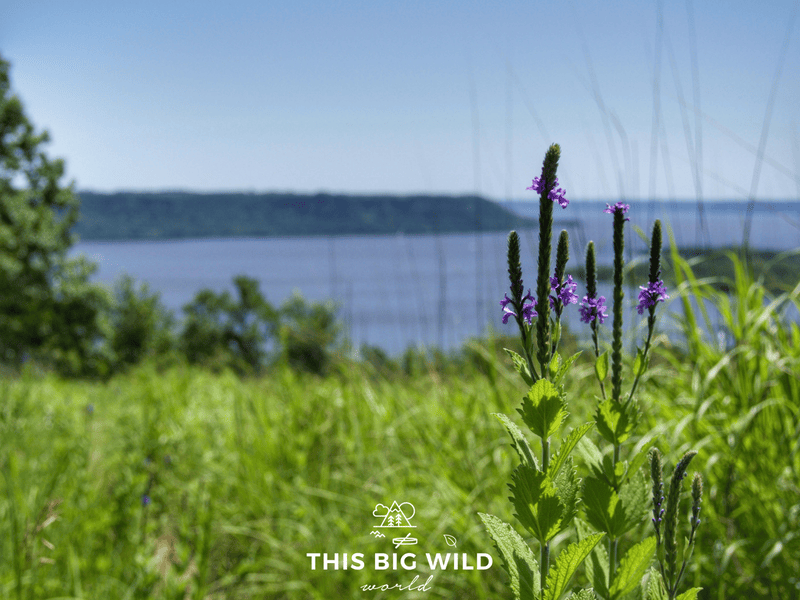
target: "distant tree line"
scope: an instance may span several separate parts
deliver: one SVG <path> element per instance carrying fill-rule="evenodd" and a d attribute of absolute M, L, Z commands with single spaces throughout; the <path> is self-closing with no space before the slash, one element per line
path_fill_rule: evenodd
<path fill-rule="evenodd" d="M 36 132 L 19 98 L 10 91 L 9 64 L 0 57 L 0 363 L 14 368 L 32 362 L 71 376 L 106 376 L 146 359 L 197 363 L 244 372 L 258 372 L 281 360 L 299 368 L 322 374 L 342 341 L 333 304 L 308 303 L 296 295 L 276 309 L 261 294 L 257 281 L 242 276 L 234 279 L 235 293 L 201 290 L 185 308 L 181 324 L 161 303 L 158 296 L 126 276 L 112 290 L 89 281 L 97 266 L 83 258 L 71 259 L 66 256 L 75 239 L 74 230 L 80 216 L 80 202 L 70 185 L 63 186 L 64 161 L 49 158 L 42 148 L 50 140 L 47 131 Z M 184 213 L 173 204 L 155 202 L 162 210 L 154 209 L 150 217 L 161 223 L 181 219 Z M 147 221 L 134 218 L 138 208 L 134 200 L 131 213 L 121 213 L 138 226 Z M 190 202 L 184 204 L 186 214 L 198 213 Z"/>
<path fill-rule="evenodd" d="M 99 193 L 84 191 L 79 193 L 82 208 L 74 231 L 84 240 L 98 240 L 328 235 L 449 233 L 479 231 L 505 231 L 515 228 L 534 227 L 535 221 L 514 214 L 498 204 L 477 196 L 378 196 L 338 195 L 323 193 L 308 195 L 288 193 L 228 193 L 138 192 Z"/>

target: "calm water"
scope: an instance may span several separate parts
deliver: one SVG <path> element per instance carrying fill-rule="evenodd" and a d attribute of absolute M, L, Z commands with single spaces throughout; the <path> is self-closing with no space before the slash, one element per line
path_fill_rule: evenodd
<path fill-rule="evenodd" d="M 277 306 L 297 291 L 311 301 L 334 299 L 356 348 L 364 343 L 381 347 L 395 355 L 409 346 L 432 345 L 451 348 L 491 326 L 501 328 L 499 300 L 508 288 L 505 259 L 507 233 L 306 238 L 227 239 L 142 242 L 80 242 L 74 250 L 100 265 L 95 280 L 111 284 L 125 272 L 159 292 L 165 305 L 177 313 L 201 289 L 232 290 L 231 279 L 240 273 L 257 279 L 267 299 Z M 572 242 L 571 273 L 583 258 L 586 240 L 594 239 L 600 263 L 611 264 L 611 216 L 602 213 L 603 204 L 573 206 L 556 218 L 578 220 L 568 227 Z M 793 211 L 756 211 L 751 236 L 752 247 L 781 250 L 800 247 L 800 215 Z M 656 208 L 631 211 L 632 223 L 649 232 L 655 217 L 671 223 L 679 245 L 694 245 L 701 240 L 694 204 L 666 209 Z M 706 210 L 707 239 L 713 247 L 740 243 L 744 217 L 743 210 Z M 521 231 L 525 288 L 534 286 L 537 231 Z M 629 231 L 627 260 L 647 254 L 646 245 Z M 567 321 L 578 327 L 577 308 L 569 307 Z M 625 297 L 634 305 L 637 291 L 628 291 Z M 610 298 L 610 289 L 601 287 L 600 293 Z"/>

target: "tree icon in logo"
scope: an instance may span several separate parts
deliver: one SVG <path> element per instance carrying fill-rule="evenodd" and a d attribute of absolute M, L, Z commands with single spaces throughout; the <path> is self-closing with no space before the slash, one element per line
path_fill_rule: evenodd
<path fill-rule="evenodd" d="M 402 528 L 417 527 L 410 524 L 410 519 L 414 517 L 415 511 L 414 505 L 408 502 L 398 504 L 395 500 L 389 508 L 382 504 L 378 504 L 373 511 L 373 516 L 382 520 L 380 525 L 375 525 L 374 528 Z"/>

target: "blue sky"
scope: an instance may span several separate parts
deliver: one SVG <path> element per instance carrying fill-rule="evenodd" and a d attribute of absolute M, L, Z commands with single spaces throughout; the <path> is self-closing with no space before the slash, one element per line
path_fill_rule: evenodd
<path fill-rule="evenodd" d="M 68 175 L 80 190 L 156 189 L 426 193 L 480 193 L 495 199 L 523 198 L 550 142 L 562 144 L 560 180 L 572 199 L 613 198 L 747 198 L 753 188 L 757 198 L 800 198 L 800 27 L 796 1 L 664 2 L 659 84 L 660 117 L 653 165 L 654 90 L 658 3 L 629 0 L 585 2 L 407 0 L 254 2 L 154 1 L 121 2 L 10 1 L 0 9 L 0 54 L 12 64 L 12 83 L 36 126 L 51 131 L 50 154 L 66 158 Z M 759 174 L 753 177 L 768 105 L 779 63 L 781 67 Z M 697 58 L 694 82 L 691 56 L 694 43 Z"/>

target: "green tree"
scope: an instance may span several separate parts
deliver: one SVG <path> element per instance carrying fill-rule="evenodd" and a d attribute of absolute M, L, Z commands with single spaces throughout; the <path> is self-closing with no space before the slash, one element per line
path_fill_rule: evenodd
<path fill-rule="evenodd" d="M 49 141 L 48 131 L 37 132 L 26 115 L 19 97 L 11 93 L 8 63 L 0 57 L 0 360 L 7 363 L 20 363 L 28 357 L 34 357 L 72 374 L 103 371 L 101 317 L 109 301 L 107 292 L 89 284 L 89 277 L 96 267 L 83 259 L 67 259 L 67 252 L 75 240 L 71 230 L 79 217 L 79 199 L 73 194 L 72 185 L 60 185 L 65 169 L 63 160 L 49 158 L 41 147 Z"/>
<path fill-rule="evenodd" d="M 109 343 L 117 366 L 135 364 L 148 357 L 165 356 L 173 349 L 174 341 L 172 332 L 174 325 L 174 316 L 163 304 L 158 293 L 152 293 L 146 283 L 137 284 L 131 276 L 125 274 L 117 282 L 114 289 L 114 300 L 110 312 L 111 332 Z"/>
<path fill-rule="evenodd" d="M 205 289 L 198 292 L 192 302 L 183 308 L 185 318 L 179 342 L 182 351 L 190 362 L 215 367 L 228 366 L 241 373 L 257 371 L 266 365 L 268 358 L 268 349 L 275 343 L 275 335 L 278 324 L 278 313 L 259 291 L 259 283 L 254 279 L 241 275 L 233 279 L 237 299 L 227 291 L 217 294 L 213 290 Z"/>

